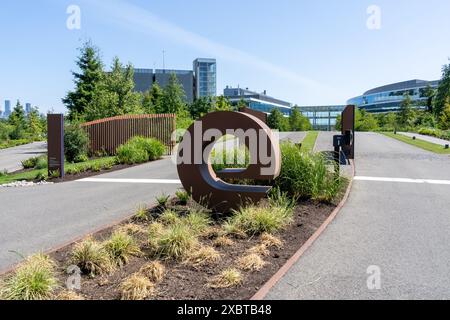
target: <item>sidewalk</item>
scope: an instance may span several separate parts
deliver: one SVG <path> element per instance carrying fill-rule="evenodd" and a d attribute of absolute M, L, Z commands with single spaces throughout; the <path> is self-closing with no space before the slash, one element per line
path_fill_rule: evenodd
<path fill-rule="evenodd" d="M 413 138 L 411 137 L 415 136 L 418 139 L 426 141 L 432 143 L 444 146 L 447 144 L 450 144 L 450 141 L 441 139 L 435 137 L 424 135 L 419 134 L 415 133 L 403 132 L 398 132 L 398 134 L 399 134 Z"/>

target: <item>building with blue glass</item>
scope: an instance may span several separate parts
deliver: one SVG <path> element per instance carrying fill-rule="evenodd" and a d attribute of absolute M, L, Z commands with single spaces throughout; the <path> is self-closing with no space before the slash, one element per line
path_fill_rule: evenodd
<path fill-rule="evenodd" d="M 336 123 L 337 117 L 341 115 L 344 110 L 346 106 L 342 105 L 325 105 L 321 106 L 295 106 L 304 116 L 308 118 L 314 130 L 327 131 L 334 131 L 336 127 Z"/>
<path fill-rule="evenodd" d="M 354 105 L 371 113 L 378 113 L 395 112 L 400 109 L 401 103 L 404 99 L 405 94 L 409 94 L 417 109 L 425 109 L 427 104 L 428 99 L 426 95 L 427 88 L 437 88 L 439 84 L 439 81 L 429 81 L 414 79 L 416 80 L 411 80 L 387 85 L 375 88 L 368 91 L 362 95 L 351 99 L 346 102 L 350 105 Z"/>
<path fill-rule="evenodd" d="M 195 94 L 196 98 L 207 97 L 214 97 L 217 93 L 217 89 L 216 85 L 217 81 L 217 64 L 215 59 L 197 58 L 193 63 L 193 70 L 195 77 Z"/>
<path fill-rule="evenodd" d="M 153 84 L 157 82 L 163 89 L 168 83 L 171 75 L 174 74 L 182 86 L 185 92 L 186 102 L 191 103 L 196 99 L 203 97 L 216 96 L 216 84 L 217 80 L 216 63 L 215 59 L 198 58 L 193 63 L 193 70 L 186 70 L 154 69 L 136 68 L 134 70 L 135 91 L 143 93 L 152 88 Z"/>
<path fill-rule="evenodd" d="M 237 105 L 241 101 L 243 102 L 251 109 L 259 111 L 266 113 L 270 113 L 274 109 L 279 109 L 285 116 L 289 116 L 291 112 L 292 107 L 291 103 L 268 96 L 266 92 L 260 93 L 248 90 L 248 88 L 244 89 L 240 88 L 232 88 L 228 86 L 224 90 L 224 95 L 233 105 Z"/>

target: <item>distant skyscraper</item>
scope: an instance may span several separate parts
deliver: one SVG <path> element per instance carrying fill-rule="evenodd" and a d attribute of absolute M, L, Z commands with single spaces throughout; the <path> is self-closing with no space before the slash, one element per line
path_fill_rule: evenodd
<path fill-rule="evenodd" d="M 28 115 L 31 111 L 32 110 L 31 103 L 26 103 L 25 108 L 26 115 L 27 113 Z"/>
<path fill-rule="evenodd" d="M 11 113 L 11 101 L 9 100 L 5 100 L 5 109 L 4 116 L 5 118 L 9 117 L 9 116 Z"/>
<path fill-rule="evenodd" d="M 193 63 L 193 69 L 195 76 L 195 96 L 198 98 L 203 97 L 216 96 L 217 92 L 216 87 L 217 69 L 216 64 L 216 60 L 212 59 L 198 58 Z"/>

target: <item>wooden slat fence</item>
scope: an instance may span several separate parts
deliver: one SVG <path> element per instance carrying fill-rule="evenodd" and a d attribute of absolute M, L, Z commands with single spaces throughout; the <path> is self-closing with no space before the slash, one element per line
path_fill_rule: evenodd
<path fill-rule="evenodd" d="M 125 115 L 108 118 L 85 123 L 81 126 L 87 131 L 90 142 L 90 151 L 93 155 L 98 152 L 106 152 L 112 155 L 116 153 L 117 147 L 126 142 L 135 136 L 140 136 L 157 139 L 166 145 L 167 149 L 167 155 L 171 155 L 176 142 L 172 140 L 172 132 L 176 130 L 176 114 L 150 114 L 148 115 Z"/>

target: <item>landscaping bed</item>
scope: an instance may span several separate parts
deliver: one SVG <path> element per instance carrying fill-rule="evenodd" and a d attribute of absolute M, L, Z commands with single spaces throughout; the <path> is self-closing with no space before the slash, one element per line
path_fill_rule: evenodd
<path fill-rule="evenodd" d="M 328 204 L 322 204 L 308 201 L 296 206 L 294 214 L 294 220 L 290 226 L 277 235 L 284 244 L 282 249 L 272 247 L 268 256 L 263 257 L 266 264 L 259 272 L 242 272 L 244 278 L 242 284 L 229 288 L 208 288 L 208 281 L 221 270 L 235 266 L 236 260 L 241 257 L 247 250 L 261 243 L 260 237 L 256 236 L 245 239 L 232 238 L 234 245 L 226 248 L 215 248 L 223 256 L 219 262 L 197 268 L 170 260 L 163 262 L 166 272 L 164 279 L 156 287 L 156 293 L 149 299 L 176 300 L 185 299 L 189 300 L 220 299 L 250 299 L 286 262 L 300 248 L 328 217 L 334 209 L 336 205 Z M 87 299 L 102 300 L 113 300 L 121 298 L 120 284 L 129 276 L 134 273 L 151 260 L 144 257 L 134 257 L 121 269 L 108 276 L 91 279 L 83 275 L 80 294 Z M 61 265 L 66 265 L 71 253 L 73 246 L 68 246 L 51 255 Z M 94 237 L 101 240 L 108 238 L 114 228 L 97 233 Z M 201 239 L 203 245 L 213 246 L 214 239 Z M 63 282 L 67 279 L 67 275 L 61 273 L 59 281 Z"/>

